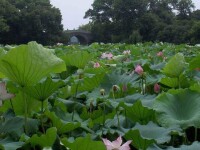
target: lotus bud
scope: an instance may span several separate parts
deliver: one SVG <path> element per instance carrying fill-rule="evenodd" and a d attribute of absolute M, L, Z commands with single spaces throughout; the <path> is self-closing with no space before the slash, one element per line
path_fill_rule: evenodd
<path fill-rule="evenodd" d="M 103 97 L 105 94 L 105 89 L 100 89 L 100 93 Z"/>
<path fill-rule="evenodd" d="M 84 70 L 82 69 L 78 69 L 77 72 L 78 76 L 79 75 L 84 73 Z"/>
<path fill-rule="evenodd" d="M 144 74 L 143 73 L 143 68 L 139 65 L 137 65 L 135 69 L 135 72 L 140 75 Z"/>
<path fill-rule="evenodd" d="M 100 66 L 101 65 L 97 62 L 95 63 L 94 63 L 93 67 L 95 68 L 99 68 Z"/>
<path fill-rule="evenodd" d="M 125 92 L 127 92 L 127 85 L 125 83 L 122 87 L 122 91 Z"/>
<path fill-rule="evenodd" d="M 157 82 L 154 86 L 154 91 L 155 93 L 159 93 L 160 91 L 160 86 Z"/>
<path fill-rule="evenodd" d="M 78 69 L 77 72 L 78 76 L 79 74 L 79 79 L 82 79 L 83 78 L 84 70 L 82 69 Z"/>
<path fill-rule="evenodd" d="M 162 57 L 163 56 L 163 52 L 161 51 L 157 53 L 158 58 L 159 57 Z"/>
<path fill-rule="evenodd" d="M 112 90 L 114 91 L 112 92 L 116 92 L 120 91 L 120 87 L 117 85 L 113 85 Z"/>

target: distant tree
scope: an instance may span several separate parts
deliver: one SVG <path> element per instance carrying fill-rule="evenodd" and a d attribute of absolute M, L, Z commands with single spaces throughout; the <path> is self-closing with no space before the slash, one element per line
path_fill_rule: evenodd
<path fill-rule="evenodd" d="M 1 0 L 0 3 L 0 35 L 1 35 L 6 32 L 9 32 L 10 30 L 10 25 L 9 27 L 10 22 L 13 22 L 11 21 L 15 22 L 17 20 L 18 16 L 18 10 L 6 0 Z M 0 36 L 0 41 L 1 41 L 5 38 L 4 36 Z"/>
<path fill-rule="evenodd" d="M 8 13 L 2 13 L 0 10 L 0 18 L 4 19 L 7 25 L 9 30 L 2 31 L 0 43 L 15 44 L 28 43 L 26 42 L 32 41 L 36 41 L 45 45 L 53 44 L 59 41 L 62 34 L 63 28 L 61 21 L 62 17 L 60 11 L 56 8 L 51 5 L 49 0 L 6 0 L 6 4 L 5 9 Z M 15 14 L 12 13 L 14 12 Z"/>
<path fill-rule="evenodd" d="M 191 43 L 196 44 L 194 43 L 198 43 L 199 45 L 200 41 L 200 21 L 199 21 L 195 22 L 195 23 L 191 29 L 190 33 L 192 34 L 190 34 L 191 38 Z"/>
<path fill-rule="evenodd" d="M 139 0 L 141 1 L 135 0 L 108 0 L 110 1 L 104 0 L 95 0 L 93 4 L 92 3 L 93 8 L 88 10 L 85 15 L 86 18 L 90 18 L 94 22 L 92 30 L 96 32 L 93 34 L 99 35 L 103 30 L 103 36 L 105 36 L 99 39 L 104 39 L 104 41 L 117 42 L 126 41 L 127 38 L 128 40 L 131 33 L 130 31 L 132 31 L 138 28 L 137 25 L 137 19 L 145 13 L 146 9 L 146 0 Z M 97 32 L 100 31 L 99 33 Z"/>
<path fill-rule="evenodd" d="M 200 10 L 195 10 L 197 11 L 193 11 L 191 15 L 191 18 L 196 20 L 200 20 Z"/>
<path fill-rule="evenodd" d="M 194 11 L 194 5 L 192 0 L 108 0 L 95 0 L 91 8 L 85 13 L 85 17 L 92 19 L 91 30 L 95 41 L 100 42 L 125 42 L 134 43 L 138 41 L 160 41 L 178 43 L 189 43 L 191 40 L 193 34 L 197 39 L 200 36 L 194 34 L 194 31 L 198 31 L 197 25 L 194 26 L 195 22 L 199 21 L 200 17 L 200 11 Z M 192 26 L 193 30 L 191 31 Z M 199 40 L 192 40 L 197 41 Z"/>
<path fill-rule="evenodd" d="M 178 17 L 181 19 L 188 19 L 189 16 L 190 18 L 192 11 L 193 11 L 195 7 L 193 2 L 191 1 L 193 0 L 179 0 L 179 2 L 177 4 L 176 8 L 178 12 Z"/>
<path fill-rule="evenodd" d="M 78 30 L 82 30 L 86 31 L 91 32 L 93 24 L 93 22 L 89 22 L 89 23 L 82 25 L 81 24 L 78 28 Z"/>

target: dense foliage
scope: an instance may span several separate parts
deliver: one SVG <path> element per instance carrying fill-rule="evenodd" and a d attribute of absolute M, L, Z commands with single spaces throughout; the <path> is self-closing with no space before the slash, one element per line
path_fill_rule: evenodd
<path fill-rule="evenodd" d="M 49 0 L 1 0 L 0 3 L 0 43 L 3 44 L 19 44 L 26 43 L 29 41 L 37 41 L 43 44 L 47 45 L 54 44 L 58 42 L 64 42 L 66 41 L 63 32 L 63 27 L 61 23 L 62 17 L 59 9 L 56 8 L 51 5 Z"/>
<path fill-rule="evenodd" d="M 108 0 L 95 0 L 92 5 L 92 9 L 90 9 L 86 12 L 85 17 L 92 20 L 89 24 L 85 26 L 80 27 L 90 29 L 94 36 L 94 41 L 103 42 L 120 42 L 133 43 L 151 41 L 160 41 L 180 44 L 181 43 L 200 43 L 200 37 L 199 33 L 200 27 L 199 28 L 200 19 L 200 10 L 194 10 L 194 5 L 191 0 Z"/>
<path fill-rule="evenodd" d="M 134 45 L 122 44 L 100 44 L 94 43 L 89 46 L 58 46 L 47 48 L 34 42 L 30 42 L 26 45 L 0 47 L 0 95 L 1 105 L 0 110 L 1 114 L 0 121 L 0 148 L 4 150 L 11 150 L 16 149 L 20 150 L 41 149 L 45 149 L 50 148 L 58 150 L 66 150 L 67 148 L 71 150 L 106 150 L 104 143 L 111 144 L 108 142 L 118 139 L 118 142 L 113 143 L 112 147 L 117 147 L 123 143 L 121 147 L 125 148 L 126 144 L 130 144 L 131 150 L 139 149 L 146 150 L 159 150 L 164 149 L 171 150 L 198 149 L 200 145 L 200 138 L 199 134 L 200 122 L 200 68 L 200 47 L 185 45 L 178 45 L 158 43 L 154 44 L 148 43 Z"/>

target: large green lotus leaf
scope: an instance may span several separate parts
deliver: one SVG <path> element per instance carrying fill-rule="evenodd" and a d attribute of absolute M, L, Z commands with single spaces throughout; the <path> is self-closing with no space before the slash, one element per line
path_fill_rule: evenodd
<path fill-rule="evenodd" d="M 106 74 L 102 83 L 101 82 L 101 87 L 105 89 L 106 92 L 109 92 L 111 89 L 113 85 L 118 85 L 123 84 L 127 85 L 128 84 L 134 85 L 136 81 L 138 78 L 138 76 L 136 75 L 131 75 L 123 74 L 119 71 L 114 71 L 109 74 Z"/>
<path fill-rule="evenodd" d="M 143 106 L 140 100 L 139 100 L 132 105 L 133 106 L 128 106 L 124 104 L 122 107 L 124 107 L 124 108 L 126 112 L 126 117 L 127 117 L 131 120 L 135 122 L 139 122 L 141 124 L 146 124 L 150 121 L 155 121 L 155 111 L 146 107 Z"/>
<path fill-rule="evenodd" d="M 192 91 L 196 91 L 200 93 L 200 84 L 199 83 L 195 83 L 195 84 L 190 87 L 190 88 Z"/>
<path fill-rule="evenodd" d="M 5 118 L 5 121 L 1 123 L 0 124 L 0 134 L 4 135 L 5 134 L 12 134 L 13 137 L 18 138 L 24 133 L 24 117 L 12 117 L 10 118 Z M 32 119 L 33 118 L 29 118 L 27 119 L 28 129 L 28 133 L 32 134 L 33 133 L 37 132 L 38 128 L 38 120 Z"/>
<path fill-rule="evenodd" d="M 160 82 L 162 84 L 169 87 L 173 88 L 177 88 L 179 85 L 178 78 L 174 78 L 167 77 L 163 78 L 162 78 Z"/>
<path fill-rule="evenodd" d="M 182 72 L 183 74 L 183 72 L 185 68 L 186 64 L 183 54 L 179 53 L 177 54 L 171 58 L 164 68 L 163 68 L 162 72 L 168 76 L 173 78 L 174 77 L 179 77 Z"/>
<path fill-rule="evenodd" d="M 193 143 L 191 144 L 193 145 L 182 145 L 178 148 L 176 148 L 170 147 L 166 149 L 168 150 L 198 150 L 200 147 L 200 143 L 199 142 L 195 142 Z"/>
<path fill-rule="evenodd" d="M 62 55 L 61 58 L 62 59 L 64 60 L 67 66 L 74 66 L 78 68 L 82 68 L 83 69 L 87 63 L 91 60 L 92 60 L 93 56 L 93 54 L 89 53 L 86 51 L 73 51 L 75 52 L 64 54 L 66 55 Z"/>
<path fill-rule="evenodd" d="M 71 86 L 67 85 L 68 86 L 65 86 L 59 89 L 58 97 L 63 98 L 61 99 L 66 99 L 73 95 L 74 93 L 75 95 L 75 90 L 74 92 L 72 91 L 71 90 Z"/>
<path fill-rule="evenodd" d="M 49 78 L 46 79 L 46 80 L 36 84 L 37 85 L 31 86 L 29 86 L 24 88 L 24 92 L 31 96 L 32 97 L 38 100 L 43 101 L 45 100 L 50 96 L 56 91 L 57 91 L 59 87 L 60 87 L 65 84 L 64 83 L 62 80 L 57 80 Z"/>
<path fill-rule="evenodd" d="M 56 98 L 56 103 L 60 103 L 66 105 L 64 106 L 68 108 L 66 109 L 70 112 L 73 112 L 75 108 L 76 111 L 81 111 L 84 106 L 85 106 L 82 102 L 77 100 L 78 99 L 74 99 L 72 98 L 67 100 L 65 99 L 60 98 Z"/>
<path fill-rule="evenodd" d="M 106 121 L 102 129 L 100 129 L 94 133 L 98 134 L 96 135 L 102 136 L 102 132 L 105 135 L 113 134 L 113 135 L 117 133 L 119 135 L 124 136 L 124 134 L 128 132 L 131 129 L 127 127 L 130 127 L 134 124 L 131 121 L 124 117 L 125 116 L 119 115 L 117 118 L 117 114 L 113 119 L 106 119 Z M 118 119 L 119 121 L 119 126 L 118 123 Z"/>
<path fill-rule="evenodd" d="M 132 143 L 131 144 L 136 148 L 139 150 L 145 150 L 151 145 L 156 142 L 155 140 L 151 139 L 146 139 L 141 137 L 139 130 L 128 130 L 130 131 L 126 133 L 124 137 L 125 137 L 126 140 L 132 140 Z"/>
<path fill-rule="evenodd" d="M 40 136 L 39 136 L 36 134 L 35 134 L 30 138 L 25 142 L 28 143 L 29 143 L 34 146 L 38 145 L 42 147 L 51 147 L 54 143 L 56 139 L 57 133 L 57 129 L 54 127 L 50 128 L 48 128 L 45 134 L 43 134 Z"/>
<path fill-rule="evenodd" d="M 17 47 L 12 49 L 5 55 L 0 59 L 0 72 L 2 72 L 5 76 L 9 78 L 13 81 L 17 83 L 22 86 L 29 86 L 33 85 L 39 81 L 50 73 L 58 73 L 66 70 L 66 67 L 64 61 L 54 55 L 52 52 L 40 45 L 35 42 L 31 42 L 27 44 L 29 45 L 21 45 Z"/>
<path fill-rule="evenodd" d="M 200 53 L 199 55 L 192 59 L 189 64 L 189 68 L 192 70 L 199 68 L 200 68 Z"/>
<path fill-rule="evenodd" d="M 172 126 L 177 125 L 184 129 L 191 126 L 198 127 L 200 127 L 200 119 L 199 121 L 200 115 L 200 94 L 187 89 L 184 90 L 182 89 L 178 90 L 169 90 L 168 93 L 164 93 L 157 97 L 155 102 L 153 106 L 157 113 L 157 119 L 160 124 L 165 127 L 169 127 Z"/>
<path fill-rule="evenodd" d="M 12 134 L 10 133 L 17 135 L 19 135 L 20 136 L 23 132 L 24 119 L 19 117 L 11 117 L 13 118 L 6 119 L 5 122 L 1 123 L 0 126 L 0 134 L 8 134 L 6 133 Z"/>
<path fill-rule="evenodd" d="M 77 138 L 73 143 L 69 143 L 66 138 L 65 138 L 61 140 L 64 145 L 72 150 L 106 150 L 106 148 L 102 141 L 96 141 L 92 140 L 90 136 L 89 135 L 83 138 L 84 137 L 81 137 Z"/>
<path fill-rule="evenodd" d="M 165 62 L 162 62 L 158 64 L 154 64 L 149 67 L 153 70 L 157 70 L 159 71 L 165 66 Z"/>
<path fill-rule="evenodd" d="M 3 150 L 15 150 L 23 146 L 24 144 L 24 142 L 17 142 L 13 141 L 13 139 L 6 137 L 8 138 L 4 138 L 4 139 L 0 141 L 0 149 Z"/>
<path fill-rule="evenodd" d="M 179 86 L 179 81 L 180 83 L 180 87 L 185 88 L 183 87 L 188 87 L 189 85 L 188 78 L 186 76 L 182 75 L 180 75 L 179 80 L 178 82 L 178 78 L 174 78 L 166 77 L 161 79 L 160 83 L 166 86 L 173 88 L 178 88 Z"/>
<path fill-rule="evenodd" d="M 117 112 L 113 111 L 110 113 L 104 114 L 103 110 L 101 109 L 95 110 L 92 112 L 88 112 L 86 108 L 84 109 L 83 110 L 83 111 L 81 115 L 81 118 L 85 120 L 88 119 L 90 119 L 90 122 L 92 126 L 96 124 L 102 124 L 104 119 L 106 120 L 109 119 L 113 119 L 116 114 L 116 113 Z"/>
<path fill-rule="evenodd" d="M 45 113 L 49 118 L 52 122 L 53 126 L 57 128 L 59 134 L 62 134 L 73 130 L 79 127 L 80 127 L 80 123 L 78 122 L 76 122 L 72 123 L 74 122 L 69 122 L 62 119 L 56 116 L 57 115 L 53 112 L 45 112 Z"/>
<path fill-rule="evenodd" d="M 133 129 L 135 129 L 139 130 L 141 137 L 147 139 L 154 139 L 158 144 L 162 144 L 170 141 L 171 139 L 171 132 L 173 132 L 177 131 L 178 132 L 182 130 L 178 128 L 165 128 L 161 127 L 154 123 L 152 122 L 150 122 L 146 125 L 141 125 L 137 123 Z"/>
<path fill-rule="evenodd" d="M 153 101 L 155 100 L 156 95 L 151 95 L 145 94 L 145 95 L 138 93 L 133 93 L 135 94 L 130 95 L 132 94 L 127 95 L 126 97 L 120 98 L 113 100 L 113 98 L 110 102 L 113 107 L 115 106 L 116 108 L 119 104 L 120 103 L 125 103 L 125 105 L 130 107 L 134 105 L 133 104 L 137 101 L 140 100 L 142 104 L 142 106 L 146 107 L 150 109 L 152 109 L 153 105 Z M 115 103 L 115 105 L 112 104 Z"/>
<path fill-rule="evenodd" d="M 17 97 L 15 97 L 11 100 L 13 105 L 15 114 L 18 115 L 24 115 L 24 113 L 25 109 L 24 111 L 25 106 L 24 101 L 24 97 L 27 101 L 27 112 L 30 116 L 32 113 L 33 112 L 38 112 L 40 110 L 41 104 L 41 103 L 32 97 L 31 97 L 25 93 L 20 92 L 15 96 Z M 11 106 L 10 101 L 5 101 L 5 102 L 1 108 L 0 109 L 0 110 L 4 112 L 8 110 L 8 109 L 12 107 Z"/>
<path fill-rule="evenodd" d="M 99 86 L 100 82 L 103 80 L 104 74 L 105 73 L 101 73 L 101 74 L 92 75 L 91 77 L 86 77 L 81 81 L 82 82 L 78 81 L 78 84 L 76 84 L 72 85 L 72 91 L 76 91 L 77 88 L 77 91 L 90 91 Z"/>

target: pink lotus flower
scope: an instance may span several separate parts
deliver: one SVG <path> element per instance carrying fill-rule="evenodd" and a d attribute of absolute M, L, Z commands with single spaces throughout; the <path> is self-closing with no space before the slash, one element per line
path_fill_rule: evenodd
<path fill-rule="evenodd" d="M 94 63 L 93 67 L 95 68 L 99 68 L 100 66 L 101 65 L 97 62 L 95 63 Z"/>
<path fill-rule="evenodd" d="M 120 135 L 116 140 L 112 142 L 106 139 L 103 139 L 103 141 L 107 149 L 108 150 L 130 150 L 129 144 L 133 141 L 130 140 L 128 141 L 122 145 L 121 146 L 122 142 L 122 139 Z"/>
<path fill-rule="evenodd" d="M 126 84 L 123 84 L 122 89 L 123 92 L 127 92 L 127 88 L 128 89 Z"/>
<path fill-rule="evenodd" d="M 160 86 L 157 82 L 154 86 L 154 91 L 155 93 L 159 93 L 160 91 Z"/>
<path fill-rule="evenodd" d="M 112 59 L 113 55 L 112 53 L 104 53 L 101 55 L 101 58 L 105 59 L 103 58 Z"/>
<path fill-rule="evenodd" d="M 137 65 L 135 69 L 135 72 L 140 75 L 144 74 L 143 73 L 143 68 L 139 65 Z"/>
<path fill-rule="evenodd" d="M 123 54 L 126 55 L 130 55 L 130 50 L 127 50 L 123 51 Z"/>
<path fill-rule="evenodd" d="M 0 85 L 0 107 L 2 104 L 2 100 L 5 100 L 13 98 L 15 95 L 10 93 L 7 93 L 6 86 L 4 82 L 1 82 Z"/>
<path fill-rule="evenodd" d="M 162 57 L 163 56 L 163 52 L 161 51 L 157 53 L 158 58 L 159 57 Z"/>

